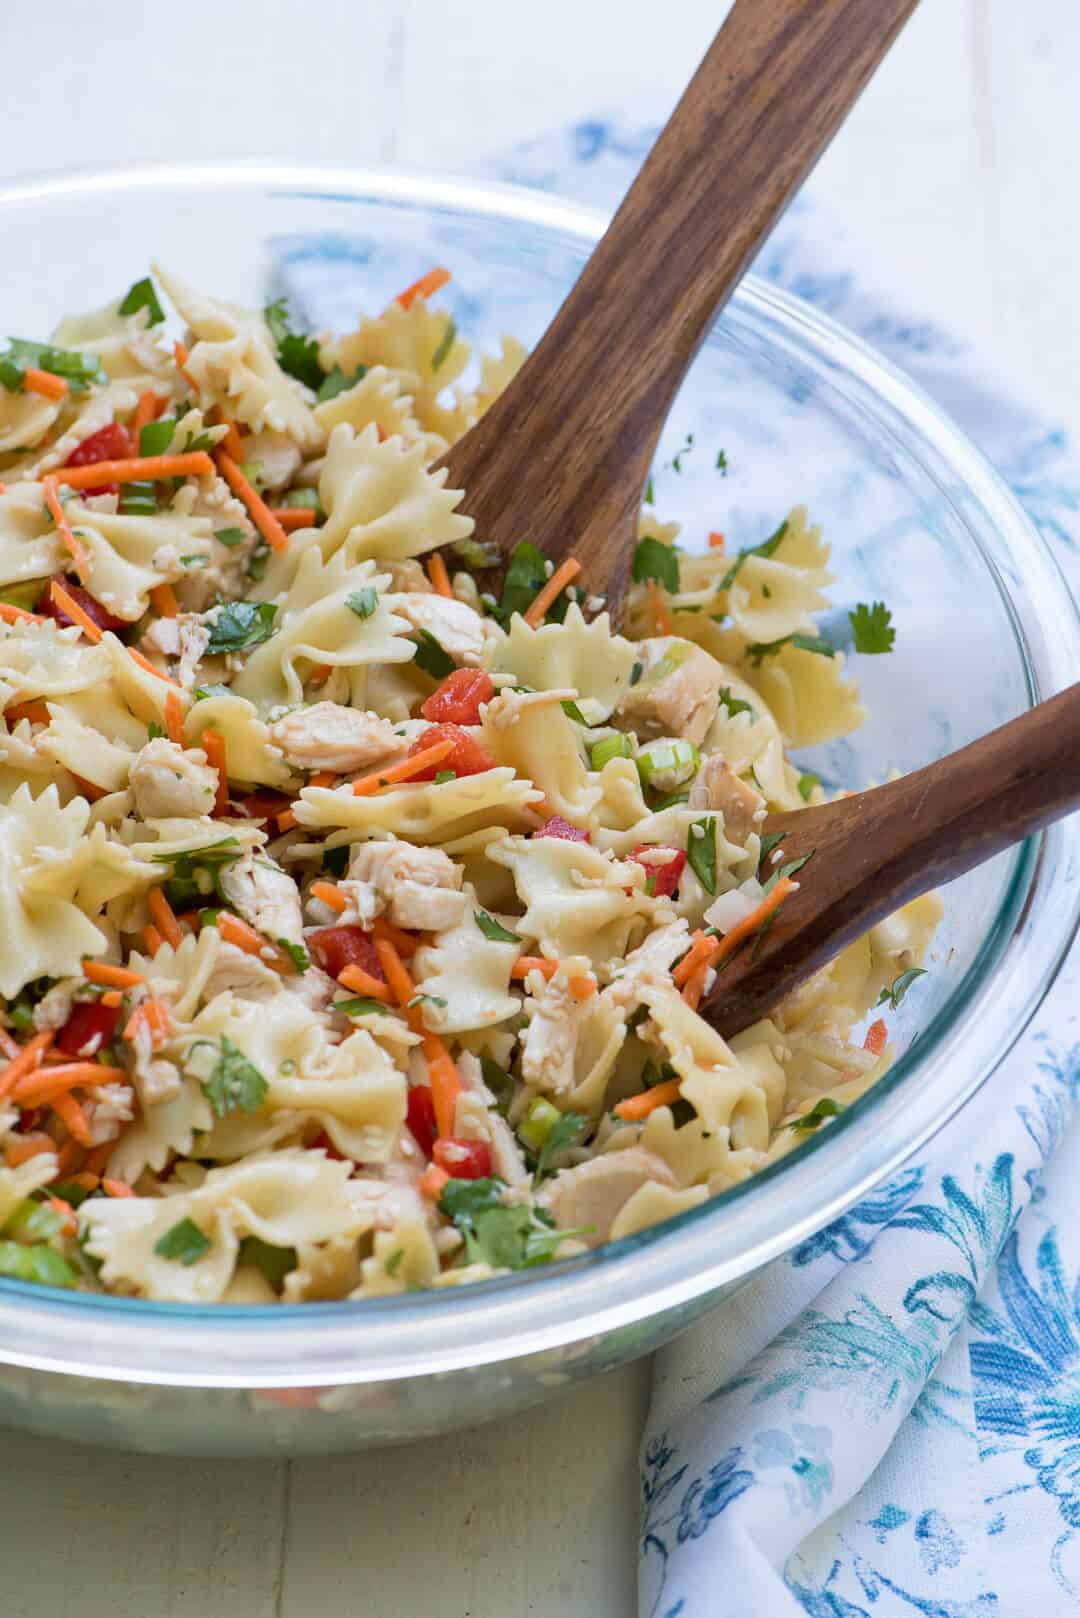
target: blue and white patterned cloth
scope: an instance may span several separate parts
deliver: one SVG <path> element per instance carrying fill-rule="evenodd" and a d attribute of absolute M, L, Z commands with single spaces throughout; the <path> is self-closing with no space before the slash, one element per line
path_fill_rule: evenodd
<path fill-rule="evenodd" d="M 937 1138 L 929 1153 L 821 1233 L 763 1271 L 727 1303 L 660 1354 L 642 1459 L 640 1612 L 646 1618 L 1049 1618 L 1080 1612 L 1080 1224 L 1075 1187 L 1080 1177 L 1080 1120 L 1070 1122 L 1080 1088 L 1080 954 L 1075 954 L 1034 1027 L 958 1121 Z M 1064 436 L 979 365 L 969 346 L 906 309 L 872 258 L 805 199 L 790 212 L 757 261 L 757 271 L 822 308 L 905 368 L 960 423 L 1011 483 L 1074 583 L 1080 578 L 1080 472 Z M 495 169 L 500 177 L 608 208 L 619 200 L 656 130 L 594 119 L 516 151 Z"/>

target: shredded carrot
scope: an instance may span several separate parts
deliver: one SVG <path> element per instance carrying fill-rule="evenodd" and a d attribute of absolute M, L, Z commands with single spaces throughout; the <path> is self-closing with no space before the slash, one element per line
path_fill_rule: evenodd
<path fill-rule="evenodd" d="M 88 1118 L 78 1100 L 68 1092 L 62 1092 L 51 1099 L 51 1107 L 67 1128 L 69 1136 L 86 1149 L 92 1144 L 92 1137 Z"/>
<path fill-rule="evenodd" d="M 309 787 L 332 788 L 338 783 L 339 777 L 332 772 L 324 771 L 314 775 L 305 783 Z M 298 822 L 293 808 L 289 808 L 276 817 L 276 824 L 279 831 L 283 832 L 296 826 Z"/>
<path fill-rule="evenodd" d="M 214 466 L 210 456 L 202 451 L 144 457 L 134 457 L 96 463 L 81 467 L 65 468 L 62 474 L 63 483 L 76 490 L 97 488 L 107 484 L 140 481 L 158 481 L 174 477 L 207 476 L 214 474 Z"/>
<path fill-rule="evenodd" d="M 799 885 L 789 877 L 782 877 L 754 911 L 735 926 L 721 939 L 716 941 L 718 946 L 710 964 L 715 966 L 728 957 L 767 920 Z"/>
<path fill-rule="evenodd" d="M 56 1144 L 49 1135 L 34 1132 L 18 1137 L 5 1146 L 4 1153 L 5 1162 L 8 1167 L 14 1168 L 34 1157 L 43 1153 L 56 1151 Z"/>
<path fill-rule="evenodd" d="M 325 904 L 330 908 L 340 914 L 347 910 L 349 901 L 334 884 L 320 880 L 312 883 L 310 891 L 311 895 Z"/>
<path fill-rule="evenodd" d="M 409 933 L 391 923 L 384 917 L 379 917 L 374 930 L 391 941 L 403 960 L 411 960 L 420 946 L 421 941 Z"/>
<path fill-rule="evenodd" d="M 647 583 L 651 609 L 657 634 L 668 635 L 673 633 L 674 625 L 669 606 L 664 593 L 655 579 L 650 578 Z"/>
<path fill-rule="evenodd" d="M 360 995 L 377 999 L 381 1001 L 388 1001 L 390 994 L 387 984 L 365 971 L 356 964 L 349 964 L 343 968 L 338 977 L 338 982 L 344 987 Z"/>
<path fill-rule="evenodd" d="M 87 1167 L 71 1176 L 71 1181 L 83 1189 L 90 1191 L 96 1190 L 100 1182 L 98 1172 L 89 1168 L 91 1159 L 103 1153 L 103 1161 L 111 1152 L 113 1143 L 109 1142 L 104 1145 L 92 1149 L 87 1155 L 86 1161 Z"/>
<path fill-rule="evenodd" d="M 228 805 L 228 779 L 225 737 L 213 729 L 207 729 L 202 733 L 201 744 L 206 754 L 208 764 L 217 771 L 217 785 L 214 809 L 215 814 L 221 815 L 226 812 Z"/>
<path fill-rule="evenodd" d="M 199 385 L 186 369 L 190 357 L 189 352 L 183 343 L 176 341 L 173 346 L 174 359 L 177 369 L 189 387 L 196 395 L 200 395 L 200 389 Z"/>
<path fill-rule="evenodd" d="M 74 1236 L 78 1229 L 74 1209 L 71 1204 L 62 1198 L 55 1196 L 49 1196 L 47 1200 L 48 1207 L 64 1221 L 60 1231 L 66 1236 Z"/>
<path fill-rule="evenodd" d="M 255 526 L 272 549 L 279 550 L 287 547 L 288 537 L 281 525 L 258 493 L 243 473 L 238 463 L 222 449 L 217 450 L 217 467 L 228 485 L 245 506 Z"/>
<path fill-rule="evenodd" d="M 14 623 L 23 621 L 44 622 L 44 618 L 40 615 L 31 612 L 8 603 L 0 603 L 0 619 L 8 623 Z"/>
<path fill-rule="evenodd" d="M 125 1182 L 112 1178 L 102 1178 L 102 1187 L 111 1198 L 133 1198 L 136 1194 L 131 1186 Z"/>
<path fill-rule="evenodd" d="M 288 975 L 296 971 L 295 965 L 287 953 L 275 946 L 246 923 L 228 912 L 222 911 L 218 916 L 216 925 L 222 937 L 245 952 L 261 960 L 280 973 Z"/>
<path fill-rule="evenodd" d="M 161 948 L 164 941 L 160 932 L 155 926 L 148 924 L 141 929 L 141 935 L 147 952 L 153 959 Z"/>
<path fill-rule="evenodd" d="M 84 958 L 82 962 L 83 975 L 88 981 L 113 988 L 125 989 L 134 987 L 146 981 L 143 974 L 126 967 Z"/>
<path fill-rule="evenodd" d="M 172 618 L 178 617 L 179 608 L 176 596 L 171 583 L 164 582 L 151 588 L 148 593 L 150 602 L 154 609 L 160 617 Z"/>
<path fill-rule="evenodd" d="M 539 627 L 548 609 L 554 602 L 564 587 L 570 583 L 581 570 L 581 563 L 575 559 L 569 558 L 556 569 L 523 615 L 525 623 L 533 628 Z"/>
<path fill-rule="evenodd" d="M 708 542 L 711 549 L 723 551 L 726 543 L 724 533 L 717 531 L 710 531 L 708 537 Z"/>
<path fill-rule="evenodd" d="M 515 960 L 511 967 L 510 975 L 512 979 L 522 980 L 532 971 L 538 971 L 547 979 L 552 978 L 559 968 L 559 961 L 523 955 Z"/>
<path fill-rule="evenodd" d="M 712 952 L 716 943 L 716 938 L 699 930 L 693 934 L 689 950 L 677 963 L 672 970 L 673 981 L 677 987 L 682 987 L 696 969 Z"/>
<path fill-rule="evenodd" d="M 150 1029 L 152 1043 L 155 1047 L 165 1041 L 171 1028 L 171 1016 L 165 1003 L 154 998 L 147 998 L 137 1006 L 123 1031 L 123 1039 L 130 1041 L 134 1039 L 140 1026 L 144 1024 Z"/>
<path fill-rule="evenodd" d="M 56 401 L 66 396 L 69 390 L 68 382 L 64 378 L 47 371 L 34 367 L 28 367 L 23 373 L 23 385 L 27 390 L 45 398 Z"/>
<path fill-rule="evenodd" d="M 122 992 L 116 989 L 111 989 L 102 994 L 100 1003 L 110 1009 L 115 1009 L 122 1005 L 123 997 Z"/>
<path fill-rule="evenodd" d="M 888 1035 L 887 1026 L 883 1019 L 877 1019 L 868 1029 L 864 1042 L 864 1049 L 874 1055 L 880 1055 L 886 1044 Z"/>
<path fill-rule="evenodd" d="M 298 824 L 296 816 L 292 808 L 284 811 L 276 817 L 276 825 L 279 832 L 284 832 L 293 828 Z"/>
<path fill-rule="evenodd" d="M 375 947 L 386 979 L 386 983 L 400 1006 L 410 1011 L 409 1019 L 420 1033 L 423 1026 L 416 1008 L 409 1008 L 409 1002 L 415 995 L 415 985 L 395 945 L 377 920 L 373 929 Z"/>
<path fill-rule="evenodd" d="M 175 914 L 161 887 L 155 887 L 150 890 L 147 896 L 147 903 L 153 923 L 164 940 L 175 949 L 179 948 L 183 940 L 183 934 Z"/>
<path fill-rule="evenodd" d="M 19 1053 L 0 1073 L 0 1100 L 4 1099 L 26 1075 L 38 1067 L 44 1054 L 52 1044 L 55 1031 L 47 1030 L 36 1034 L 20 1049 Z"/>
<path fill-rule="evenodd" d="M 80 793 L 91 803 L 96 802 L 107 795 L 106 789 L 88 781 L 71 770 L 74 779 L 78 785 Z"/>
<path fill-rule="evenodd" d="M 581 1000 L 589 999 L 597 990 L 597 981 L 591 973 L 587 975 L 575 977 L 569 980 L 569 989 L 574 998 Z"/>
<path fill-rule="evenodd" d="M 105 1166 L 112 1151 L 114 1143 L 108 1142 L 93 1148 L 88 1152 L 83 1171 L 96 1179 L 103 1173 Z"/>
<path fill-rule="evenodd" d="M 103 1065 L 93 1061 L 76 1061 L 51 1067 L 43 1067 L 23 1076 L 18 1082 L 13 1092 L 13 1098 L 22 1106 L 55 1105 L 55 1098 L 76 1087 L 89 1088 L 109 1083 L 129 1081 L 127 1071 L 119 1067 Z"/>
<path fill-rule="evenodd" d="M 89 567 L 89 558 L 86 551 L 69 526 L 58 493 L 56 478 L 47 477 L 42 481 L 46 506 L 54 522 L 64 544 L 73 559 L 76 571 L 81 580 Z"/>
<path fill-rule="evenodd" d="M 179 682 L 166 673 L 155 667 L 140 651 L 127 645 L 126 650 L 130 658 L 141 668 L 146 672 L 163 681 L 174 686 L 179 686 Z"/>
<path fill-rule="evenodd" d="M 451 738 L 439 742 L 379 772 L 354 780 L 352 788 L 354 794 L 360 796 L 372 795 L 380 789 L 409 779 L 431 767 L 437 765 L 453 751 L 457 743 Z"/>
<path fill-rule="evenodd" d="M 11 705 L 5 709 L 3 717 L 9 726 L 22 720 L 28 720 L 32 723 L 49 724 L 51 719 L 47 705 L 43 700 L 39 699 Z"/>
<path fill-rule="evenodd" d="M 661 1106 L 669 1106 L 681 1098 L 681 1079 L 673 1079 L 660 1084 L 638 1095 L 629 1098 L 616 1105 L 613 1110 L 616 1115 L 627 1121 L 642 1121 Z"/>
<path fill-rule="evenodd" d="M 696 1010 L 700 1003 L 711 967 L 710 962 L 706 959 L 695 970 L 685 985 L 682 992 L 683 999 L 691 1009 Z"/>
<path fill-rule="evenodd" d="M 450 271 L 444 267 L 435 267 L 419 278 L 398 295 L 396 301 L 407 310 L 417 298 L 427 299 L 449 282 L 451 275 Z"/>
<path fill-rule="evenodd" d="M 437 1201 L 451 1178 L 448 1172 L 433 1162 L 424 1172 L 419 1181 L 418 1185 L 421 1195 L 430 1201 Z"/>
<path fill-rule="evenodd" d="M 50 583 L 50 591 L 54 602 L 83 632 L 94 643 L 100 642 L 104 632 L 75 601 L 55 577 Z"/>
<path fill-rule="evenodd" d="M 57 1173 L 54 1180 L 66 1180 L 71 1173 L 81 1168 L 85 1158 L 85 1148 L 70 1135 L 59 1149 L 57 1155 Z"/>
<path fill-rule="evenodd" d="M 153 390 L 147 390 L 139 395 L 131 425 L 131 432 L 137 446 L 143 428 L 156 418 L 157 414 L 158 396 Z"/>
<path fill-rule="evenodd" d="M 226 426 L 226 435 L 220 442 L 225 451 L 238 463 L 242 463 L 244 459 L 243 445 L 236 424 L 224 415 L 220 407 L 215 404 L 207 414 L 206 421 L 211 426 Z"/>
<path fill-rule="evenodd" d="M 316 513 L 311 507 L 280 507 L 278 508 L 269 508 L 270 515 L 286 534 L 293 531 L 314 527 L 316 523 Z"/>
<path fill-rule="evenodd" d="M 438 1134 L 445 1137 L 453 1134 L 457 1098 L 462 1089 L 461 1080 L 448 1048 L 440 1036 L 426 1030 L 418 1008 L 409 1005 L 415 994 L 415 985 L 387 929 L 379 919 L 374 923 L 373 931 L 375 947 L 390 989 L 414 1030 L 422 1034 L 422 1046 L 427 1063 Z"/>
<path fill-rule="evenodd" d="M 440 554 L 436 552 L 428 558 L 427 569 L 430 580 L 436 592 L 446 598 L 453 599 L 453 592 L 445 562 Z"/>
<path fill-rule="evenodd" d="M 179 692 L 171 688 L 166 695 L 164 706 L 164 715 L 166 735 L 170 741 L 182 747 L 184 743 L 184 712 Z"/>

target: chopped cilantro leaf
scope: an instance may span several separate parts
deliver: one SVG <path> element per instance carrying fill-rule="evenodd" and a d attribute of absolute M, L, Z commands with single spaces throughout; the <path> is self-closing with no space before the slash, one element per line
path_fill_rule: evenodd
<path fill-rule="evenodd" d="M 347 376 L 340 366 L 335 366 L 325 377 L 319 386 L 317 396 L 318 402 L 323 403 L 333 399 L 342 393 L 350 389 L 363 379 L 367 372 L 367 367 L 359 364 L 351 376 Z"/>
<path fill-rule="evenodd" d="M 800 776 L 798 782 L 798 790 L 804 801 L 809 801 L 815 789 L 821 785 L 820 778 L 812 772 L 803 772 Z"/>
<path fill-rule="evenodd" d="M 439 1205 L 442 1212 L 451 1219 L 465 1238 L 467 1257 L 470 1263 L 484 1262 L 495 1268 L 520 1269 L 550 1260 L 563 1240 L 569 1235 L 582 1233 L 556 1230 L 541 1214 L 524 1204 L 504 1206 L 499 1199 L 506 1185 L 500 1179 L 469 1180 L 451 1179 L 443 1190 Z"/>
<path fill-rule="evenodd" d="M 744 648 L 754 667 L 759 667 L 765 658 L 776 654 L 785 646 L 790 644 L 793 648 L 832 658 L 836 655 L 836 649 L 826 637 L 819 635 L 810 635 L 803 633 L 795 633 L 770 642 L 762 642 L 750 643 Z"/>
<path fill-rule="evenodd" d="M 501 599 L 495 610 L 495 615 L 506 628 L 514 613 L 523 613 L 548 580 L 542 553 L 528 541 L 521 541 L 514 547 L 507 566 Z"/>
<path fill-rule="evenodd" d="M 632 577 L 635 582 L 643 583 L 651 579 L 655 580 L 670 593 L 678 593 L 680 586 L 679 558 L 675 549 L 652 537 L 647 536 L 640 540 L 635 550 L 632 565 Z"/>
<path fill-rule="evenodd" d="M 152 740 L 164 737 L 166 733 L 163 726 L 155 721 L 150 721 L 147 727 L 147 734 L 148 740 Z"/>
<path fill-rule="evenodd" d="M 591 1119 L 570 1111 L 563 1113 L 547 1134 L 537 1154 L 534 1170 L 534 1178 L 539 1181 L 553 1172 L 549 1164 L 554 1157 L 577 1143 L 584 1132 L 591 1127 Z"/>
<path fill-rule="evenodd" d="M 442 784 L 457 779 L 457 771 L 452 769 L 437 770 L 434 779 L 434 784 Z"/>
<path fill-rule="evenodd" d="M 891 652 L 897 634 L 891 624 L 891 613 L 884 602 L 876 601 L 871 606 L 861 602 L 848 614 L 854 636 L 855 650 L 861 654 L 878 654 Z"/>
<path fill-rule="evenodd" d="M 688 831 L 687 852 L 688 862 L 704 889 L 711 895 L 716 893 L 717 881 L 716 816 L 707 816 L 691 823 Z"/>
<path fill-rule="evenodd" d="M 783 833 L 766 833 L 760 837 L 759 870 L 764 864 L 767 857 L 783 840 Z"/>
<path fill-rule="evenodd" d="M 828 1097 L 822 1097 L 808 1112 L 790 1121 L 787 1127 L 796 1133 L 808 1133 L 816 1130 L 825 1119 L 840 1115 L 844 1110 L 843 1105 Z"/>
<path fill-rule="evenodd" d="M 788 524 L 786 519 L 771 536 L 757 546 L 747 548 L 739 552 L 718 587 L 720 591 L 729 589 L 745 561 L 752 556 L 771 557 L 779 546 L 787 531 Z"/>
<path fill-rule="evenodd" d="M 780 864 L 772 873 L 764 886 L 763 893 L 768 894 L 782 878 L 792 876 L 806 865 L 814 855 L 817 850 L 811 850 L 806 854 L 789 862 Z"/>
<path fill-rule="evenodd" d="M 567 700 L 560 703 L 564 712 L 569 718 L 577 723 L 588 726 L 588 722 L 585 718 L 576 702 L 572 700 Z"/>
<path fill-rule="evenodd" d="M 298 1256 L 295 1248 L 274 1246 L 257 1237 L 247 1236 L 241 1241 L 237 1258 L 238 1266 L 249 1265 L 258 1269 L 267 1281 L 276 1291 L 280 1290 L 284 1277 L 297 1266 Z"/>
<path fill-rule="evenodd" d="M 232 696 L 231 687 L 223 683 L 213 683 L 208 685 L 196 688 L 193 694 L 196 701 L 204 700 L 218 696 Z"/>
<path fill-rule="evenodd" d="M 655 505 L 654 481 L 651 473 L 646 484 L 643 498 L 645 503 L 651 506 Z"/>
<path fill-rule="evenodd" d="M 368 1015 L 376 1013 L 387 1014 L 389 1009 L 386 1004 L 376 999 L 368 997 L 354 997 L 349 999 L 332 1002 L 331 1009 L 349 1017 L 355 1017 Z"/>
<path fill-rule="evenodd" d="M 521 936 L 505 928 L 490 915 L 482 910 L 475 910 L 474 915 L 475 923 L 486 938 L 491 941 L 514 943 L 521 943 Z"/>
<path fill-rule="evenodd" d="M 287 954 L 298 971 L 302 973 L 308 970 L 311 964 L 309 955 L 304 946 L 284 938 L 278 938 L 275 943 Z"/>
<path fill-rule="evenodd" d="M 283 370 L 313 390 L 318 390 L 323 383 L 324 375 L 318 356 L 318 345 L 314 340 L 293 332 L 289 325 L 287 302 L 283 297 L 267 306 L 264 312 L 267 324 L 277 347 L 277 361 Z"/>
<path fill-rule="evenodd" d="M 444 997 L 423 993 L 417 993 L 406 1003 L 409 1008 L 417 1007 L 425 1003 L 440 1007 L 446 1007 L 447 1001 Z"/>
<path fill-rule="evenodd" d="M 443 334 L 431 358 L 431 367 L 432 373 L 438 371 L 448 356 L 455 340 L 457 333 L 455 321 L 451 316 L 448 320 Z"/>
<path fill-rule="evenodd" d="M 207 567 L 209 559 L 206 555 L 199 553 L 193 553 L 186 555 L 182 555 L 179 559 L 182 565 L 186 567 Z"/>
<path fill-rule="evenodd" d="M 505 1117 L 516 1088 L 514 1077 L 490 1057 L 482 1055 L 480 1059 L 483 1080 L 495 1098 L 497 1111 Z"/>
<path fill-rule="evenodd" d="M 639 661 L 635 661 L 630 672 L 629 683 L 630 687 L 634 687 L 640 680 L 644 671 L 644 665 Z"/>
<path fill-rule="evenodd" d="M 908 990 L 919 976 L 927 974 L 924 968 L 912 968 L 897 976 L 889 986 L 882 988 L 876 1006 L 888 1005 L 891 1009 L 897 1010 Z"/>
<path fill-rule="evenodd" d="M 189 1063 L 193 1057 L 199 1066 L 190 1072 L 200 1083 L 215 1115 L 220 1118 L 237 1109 L 251 1115 L 259 1110 L 268 1090 L 267 1082 L 239 1048 L 223 1034 L 218 1041 L 200 1040 L 188 1050 Z M 203 1058 L 202 1051 L 209 1051 L 209 1057 Z"/>
<path fill-rule="evenodd" d="M 693 451 L 695 442 L 693 433 L 688 433 L 684 442 L 669 464 L 677 474 L 681 474 L 683 457 Z"/>
<path fill-rule="evenodd" d="M 155 1243 L 154 1252 L 164 1258 L 178 1262 L 188 1267 L 199 1261 L 211 1248 L 212 1242 L 194 1221 L 186 1217 L 172 1227 Z"/>
<path fill-rule="evenodd" d="M 148 276 L 131 285 L 118 307 L 118 314 L 125 316 L 130 316 L 145 308 L 149 313 L 149 325 L 154 326 L 163 322 L 166 317 L 152 281 Z"/>
<path fill-rule="evenodd" d="M 171 446 L 177 423 L 168 417 L 146 423 L 140 430 L 139 445 L 139 454 L 143 457 L 157 456 L 165 454 Z"/>
<path fill-rule="evenodd" d="M 753 722 L 754 712 L 751 704 L 733 696 L 729 687 L 724 687 L 719 694 L 719 703 L 733 717 L 742 712 L 749 713 Z"/>
<path fill-rule="evenodd" d="M 722 448 L 717 454 L 715 464 L 715 469 L 719 471 L 726 477 L 729 469 L 728 461 L 725 452 Z"/>
<path fill-rule="evenodd" d="M 349 594 L 346 598 L 346 604 L 352 612 L 362 619 L 370 618 L 376 611 L 378 604 L 378 592 L 373 588 L 369 586 Z"/>
<path fill-rule="evenodd" d="M 417 632 L 417 647 L 415 655 L 415 665 L 435 679 L 441 679 L 454 672 L 456 664 L 437 639 L 428 630 L 420 629 Z"/>
<path fill-rule="evenodd" d="M 394 1277 L 404 1258 L 404 1248 L 397 1248 L 389 1255 L 384 1264 L 384 1271 L 387 1276 Z"/>
<path fill-rule="evenodd" d="M 240 600 L 228 604 L 221 609 L 211 626 L 210 638 L 206 650 L 209 655 L 250 649 L 269 639 L 273 633 L 277 607 L 272 603 L 258 603 Z"/>
<path fill-rule="evenodd" d="M 239 528 L 226 528 L 215 532 L 215 537 L 220 543 L 228 548 L 233 548 L 243 543 L 247 537 L 244 530 Z"/>

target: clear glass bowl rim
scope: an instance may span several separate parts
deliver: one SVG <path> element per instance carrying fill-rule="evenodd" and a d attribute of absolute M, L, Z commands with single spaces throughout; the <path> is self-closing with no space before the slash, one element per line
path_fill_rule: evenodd
<path fill-rule="evenodd" d="M 733 1191 L 671 1221 L 551 1269 L 418 1296 L 286 1307 L 198 1307 L 80 1294 L 0 1280 L 0 1362 L 59 1373 L 156 1385 L 219 1387 L 325 1386 L 440 1374 L 554 1350 L 672 1311 L 749 1273 L 819 1230 L 909 1158 L 980 1088 L 1020 1035 L 1053 983 L 1080 921 L 1080 883 L 1066 902 L 1061 884 L 1080 862 L 1080 827 L 1065 821 L 1017 850 L 1007 892 L 978 958 L 924 1034 L 864 1100 L 794 1154 Z M 758 327 L 773 327 L 809 364 L 841 372 L 862 391 L 878 423 L 937 454 L 993 523 L 995 542 L 977 547 L 1010 610 L 1033 701 L 1067 685 L 1080 665 L 1080 624 L 1065 581 L 1030 520 L 1004 482 L 969 441 L 909 379 L 834 321 L 791 295 L 750 275 L 732 300 L 732 309 Z M 126 165 L 34 175 L 0 185 L 0 209 L 104 195 L 218 189 L 447 208 L 543 226 L 594 243 L 607 224 L 602 213 L 527 189 L 406 169 L 294 165 L 248 160 L 217 163 Z M 1018 604 L 1002 582 L 1003 571 L 1021 576 L 1026 599 Z"/>

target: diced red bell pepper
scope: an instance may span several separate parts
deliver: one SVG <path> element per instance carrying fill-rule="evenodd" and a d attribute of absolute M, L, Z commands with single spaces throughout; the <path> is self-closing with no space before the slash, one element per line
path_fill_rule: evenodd
<path fill-rule="evenodd" d="M 284 810 L 288 808 L 293 800 L 290 796 L 266 787 L 246 796 L 237 798 L 230 797 L 229 805 L 230 813 L 234 812 L 246 818 L 257 821 L 265 821 L 274 818 Z"/>
<path fill-rule="evenodd" d="M 122 1008 L 105 1006 L 100 1000 L 75 1002 L 70 1017 L 56 1036 L 56 1049 L 69 1056 L 93 1057 L 113 1039 L 122 1014 Z"/>
<path fill-rule="evenodd" d="M 495 760 L 455 723 L 440 723 L 425 730 L 412 745 L 407 756 L 411 758 L 443 741 L 453 741 L 453 750 L 435 765 L 430 765 L 411 778 L 417 781 L 431 781 L 442 771 L 452 771 L 459 777 L 473 775 L 495 768 Z"/>
<path fill-rule="evenodd" d="M 650 884 L 647 890 L 653 897 L 668 897 L 675 891 L 687 862 L 686 852 L 663 845 L 640 845 L 631 851 L 630 858 L 643 866 Z"/>
<path fill-rule="evenodd" d="M 114 421 L 90 435 L 78 445 L 64 463 L 65 467 L 74 468 L 97 464 L 106 461 L 131 458 L 138 452 L 129 431 Z M 110 484 L 90 492 L 94 494 L 118 493 L 119 485 Z"/>
<path fill-rule="evenodd" d="M 434 1162 L 453 1178 L 471 1180 L 486 1178 L 492 1174 L 491 1148 L 487 1142 L 450 1137 L 445 1137 L 435 1141 L 432 1152 Z"/>
<path fill-rule="evenodd" d="M 426 1085 L 415 1085 L 408 1089 L 406 1121 L 409 1128 L 425 1156 L 430 1158 L 437 1139 L 437 1126 L 432 1089 Z"/>
<path fill-rule="evenodd" d="M 547 837 L 582 843 L 590 842 L 590 831 L 575 826 L 562 817 L 554 816 L 547 820 L 542 826 L 532 833 L 532 838 Z"/>
<path fill-rule="evenodd" d="M 62 581 L 63 588 L 101 630 L 117 632 L 130 628 L 126 621 L 115 616 L 84 588 L 65 576 Z M 52 618 L 62 627 L 71 627 L 73 621 L 55 602 L 51 591 L 47 585 L 35 609 L 41 616 Z"/>
<path fill-rule="evenodd" d="M 489 675 L 483 670 L 464 668 L 455 671 L 443 680 L 435 692 L 424 701 L 420 710 L 423 717 L 435 723 L 450 722 L 459 725 L 478 724 L 480 706 L 490 701 L 494 695 L 494 685 Z"/>
<path fill-rule="evenodd" d="M 327 1132 L 323 1130 L 311 1143 L 312 1149 L 322 1149 L 330 1159 L 336 1161 L 351 1161 L 341 1152 L 336 1147 Z"/>
<path fill-rule="evenodd" d="M 356 965 L 372 976 L 384 981 L 384 976 L 377 952 L 371 935 L 358 925 L 344 925 L 324 928 L 309 934 L 306 939 L 307 947 L 318 965 L 331 976 L 336 979 L 347 965 Z"/>

